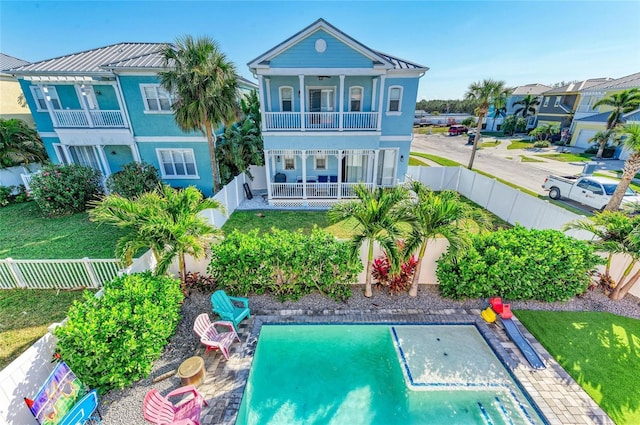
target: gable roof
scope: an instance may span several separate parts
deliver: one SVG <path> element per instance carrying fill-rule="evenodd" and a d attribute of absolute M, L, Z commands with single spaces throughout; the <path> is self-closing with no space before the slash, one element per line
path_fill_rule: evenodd
<path fill-rule="evenodd" d="M 120 43 L 45 60 L 17 67 L 10 70 L 11 73 L 18 74 L 103 74 L 110 72 L 102 67 L 103 65 L 111 63 L 139 57 L 150 53 L 159 51 L 166 43 L 130 43 Z"/>
<path fill-rule="evenodd" d="M 374 50 L 361 43 L 321 18 L 311 24 L 256 58 L 247 63 L 252 70 L 261 65 L 268 65 L 270 60 L 297 43 L 312 34 L 321 29 L 327 32 L 360 53 L 372 60 L 375 66 L 381 66 L 388 69 L 413 69 L 425 71 L 429 69 L 428 67 L 394 57 Z"/>
<path fill-rule="evenodd" d="M 29 64 L 29 62 L 7 55 L 3 53 L 0 53 L 0 71 L 24 65 Z"/>
<path fill-rule="evenodd" d="M 545 96 L 548 95 L 558 94 L 572 92 L 577 92 L 582 90 L 604 82 L 610 81 L 613 79 L 609 77 L 604 77 L 602 78 L 595 78 L 568 84 L 567 85 L 552 89 L 548 91 L 543 93 Z"/>
<path fill-rule="evenodd" d="M 512 91 L 512 95 L 539 95 L 543 93 L 552 89 L 552 87 L 537 83 L 532 83 L 534 84 L 529 84 L 517 87 Z"/>
<path fill-rule="evenodd" d="M 583 89 L 583 91 L 600 91 L 615 90 L 620 89 L 620 90 L 632 88 L 640 88 L 640 72 L 629 75 L 592 86 L 587 89 Z"/>

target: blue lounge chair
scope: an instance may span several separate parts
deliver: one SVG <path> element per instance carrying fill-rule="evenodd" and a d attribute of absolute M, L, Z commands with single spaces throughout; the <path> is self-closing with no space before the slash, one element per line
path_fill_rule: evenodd
<path fill-rule="evenodd" d="M 211 296 L 211 300 L 213 307 L 213 312 L 219 315 L 222 320 L 227 320 L 232 322 L 235 329 L 237 332 L 238 325 L 241 320 L 245 318 L 250 318 L 250 311 L 248 305 L 248 299 L 246 298 L 233 297 L 229 296 L 222 290 L 218 290 Z M 234 302 L 241 304 L 241 306 L 234 305 Z"/>

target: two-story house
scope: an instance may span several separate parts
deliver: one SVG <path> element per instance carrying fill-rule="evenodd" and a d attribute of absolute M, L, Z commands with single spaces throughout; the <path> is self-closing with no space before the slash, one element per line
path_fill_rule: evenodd
<path fill-rule="evenodd" d="M 595 78 L 569 84 L 546 91 L 542 95 L 542 101 L 538 111 L 538 125 L 550 124 L 558 126 L 561 129 L 566 129 L 570 127 L 575 112 L 579 103 L 580 99 L 581 90 L 610 80 L 610 78 Z"/>
<path fill-rule="evenodd" d="M 608 106 L 600 106 L 594 109 L 593 105 L 600 100 L 613 94 L 629 89 L 636 88 L 640 89 L 640 72 L 592 86 L 588 88 L 581 90 L 580 102 L 575 113 L 571 128 L 572 137 L 571 141 L 571 145 L 583 148 L 588 148 L 591 144 L 589 141 L 598 131 L 605 130 L 612 108 Z M 633 111 L 626 115 L 634 114 Z"/>
<path fill-rule="evenodd" d="M 404 180 L 409 157 L 413 122 L 419 78 L 427 71 L 427 67 L 391 56 L 369 48 L 322 19 L 320 19 L 248 63 L 249 67 L 258 79 L 266 169 L 268 199 L 272 205 L 287 206 L 327 206 L 339 199 L 353 196 L 353 186 L 363 182 L 367 187 L 390 186 Z"/>
<path fill-rule="evenodd" d="M 0 118 L 9 119 L 19 119 L 25 121 L 29 126 L 34 127 L 34 122 L 28 107 L 19 101 L 22 91 L 18 82 L 14 76 L 1 70 L 3 70 L 28 64 L 29 62 L 1 53 L 0 54 Z"/>
<path fill-rule="evenodd" d="M 529 84 L 516 87 L 507 100 L 506 111 L 506 116 L 513 115 L 522 105 L 515 104 L 525 98 L 525 96 L 529 95 L 539 100 L 542 105 L 542 93 L 551 90 L 551 87 L 537 83 Z M 537 111 L 536 114 L 529 113 L 527 117 L 527 122 L 526 129 L 528 130 L 536 127 L 537 121 Z M 536 111 L 539 109 L 540 105 L 536 106 Z"/>
<path fill-rule="evenodd" d="M 199 132 L 184 132 L 176 125 L 171 107 L 173 97 L 160 84 L 157 72 L 164 69 L 164 60 L 161 50 L 167 43 L 119 43 L 113 45 L 67 55 L 17 67 L 7 71 L 18 78 L 28 104 L 34 117 L 37 129 L 53 163 L 76 163 L 93 167 L 106 177 L 120 170 L 124 164 L 134 161 L 148 162 L 159 169 L 163 181 L 175 187 L 194 185 L 208 195 L 212 194 L 211 168 L 205 136 Z M 246 80 L 242 80 L 239 85 L 245 90 L 258 87 Z"/>

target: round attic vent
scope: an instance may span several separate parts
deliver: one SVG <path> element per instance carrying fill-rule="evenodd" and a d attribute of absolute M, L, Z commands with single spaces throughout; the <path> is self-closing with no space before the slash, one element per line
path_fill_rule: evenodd
<path fill-rule="evenodd" d="M 322 53 L 325 52 L 327 45 L 324 39 L 317 39 L 315 43 L 315 49 L 318 53 Z"/>

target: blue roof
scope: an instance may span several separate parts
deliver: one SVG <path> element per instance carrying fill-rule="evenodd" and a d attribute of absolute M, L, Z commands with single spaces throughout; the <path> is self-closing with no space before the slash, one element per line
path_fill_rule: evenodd
<path fill-rule="evenodd" d="M 599 122 L 606 123 L 608 119 L 611 114 L 611 111 L 606 111 L 608 112 L 605 112 L 593 115 L 578 119 L 576 119 L 576 121 L 585 122 Z"/>

